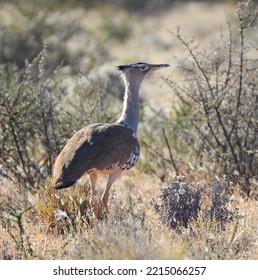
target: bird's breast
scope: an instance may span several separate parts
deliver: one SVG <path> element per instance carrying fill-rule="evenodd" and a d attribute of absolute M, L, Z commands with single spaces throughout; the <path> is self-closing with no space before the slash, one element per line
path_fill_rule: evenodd
<path fill-rule="evenodd" d="M 128 170 L 135 166 L 135 165 L 139 159 L 140 155 L 140 150 L 137 146 L 137 148 L 134 152 L 133 151 L 130 155 L 127 161 L 121 166 L 121 170 Z"/>
<path fill-rule="evenodd" d="M 140 148 L 138 147 L 136 147 L 134 151 L 131 152 L 127 159 L 121 162 L 120 161 L 113 163 L 106 168 L 106 170 L 110 171 L 114 171 L 118 172 L 119 171 L 128 170 L 135 166 L 135 165 L 139 159 L 140 155 Z"/>

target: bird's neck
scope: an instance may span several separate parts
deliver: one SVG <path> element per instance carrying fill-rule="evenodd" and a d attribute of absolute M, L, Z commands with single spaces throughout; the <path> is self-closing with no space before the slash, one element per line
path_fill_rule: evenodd
<path fill-rule="evenodd" d="M 124 76 L 125 88 L 124 100 L 123 105 L 123 110 L 121 116 L 117 122 L 118 123 L 122 123 L 128 126 L 133 129 L 136 134 L 137 130 L 139 121 L 139 109 L 140 105 L 139 96 L 139 90 L 141 82 L 141 81 L 134 82 L 136 81 L 132 78 L 134 77 L 129 78 Z"/>

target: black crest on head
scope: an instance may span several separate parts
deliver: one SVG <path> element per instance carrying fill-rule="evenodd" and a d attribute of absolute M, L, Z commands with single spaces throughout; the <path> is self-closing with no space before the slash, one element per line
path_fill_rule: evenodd
<path fill-rule="evenodd" d="M 146 64 L 142 62 L 138 62 L 136 63 L 130 64 L 117 66 L 117 68 L 120 72 L 121 71 L 135 67 L 138 67 L 143 65 Z"/>
<path fill-rule="evenodd" d="M 126 69 L 130 68 L 130 65 L 119 65 L 121 66 L 116 66 L 119 71 L 122 71 Z"/>

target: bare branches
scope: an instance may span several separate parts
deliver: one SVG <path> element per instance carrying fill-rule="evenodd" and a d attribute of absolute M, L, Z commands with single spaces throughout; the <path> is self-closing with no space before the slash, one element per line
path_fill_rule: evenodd
<path fill-rule="evenodd" d="M 188 42 L 184 40 L 180 34 L 180 30 L 178 27 L 177 32 L 177 37 L 180 42 L 184 45 L 193 59 L 197 67 L 201 73 L 205 80 L 208 86 L 210 92 L 213 98 L 214 98 L 213 88 L 212 87 L 210 83 L 210 81 L 206 72 L 201 65 L 200 61 L 199 60 L 195 54 L 191 46 Z"/>
<path fill-rule="evenodd" d="M 217 169 L 226 174 L 233 176 L 238 176 L 248 178 L 258 176 L 258 157 L 253 153 L 249 153 L 246 151 L 257 151 L 258 147 L 257 137 L 258 133 L 257 117 L 257 93 L 258 89 L 257 68 L 257 58 L 245 55 L 252 48 L 257 49 L 253 44 L 248 42 L 247 36 L 245 31 L 254 27 L 257 20 L 257 12 L 251 2 L 247 1 L 238 5 L 236 10 L 238 22 L 239 31 L 233 33 L 230 22 L 227 18 L 227 27 L 228 33 L 225 40 L 216 45 L 214 43 L 212 48 L 205 52 L 199 52 L 195 48 L 193 42 L 189 41 L 182 36 L 178 28 L 174 35 L 182 46 L 187 50 L 188 58 L 192 66 L 190 73 L 188 68 L 184 68 L 184 65 L 180 68 L 185 78 L 182 84 L 177 84 L 171 81 L 169 84 L 179 99 L 179 103 L 184 105 L 178 107 L 182 108 L 186 106 L 190 109 L 185 117 L 192 126 L 188 133 L 192 134 L 196 137 L 191 148 L 201 145 L 203 148 L 203 153 L 209 161 L 214 163 Z M 198 160 L 198 154 L 196 154 L 196 160 Z M 233 41 L 233 37 L 238 39 Z"/>
<path fill-rule="evenodd" d="M 70 137 L 73 130 L 81 128 L 85 124 L 85 120 L 93 121 L 93 119 L 97 113 L 96 106 L 99 106 L 99 102 L 98 93 L 90 86 L 81 87 L 78 91 L 79 101 L 75 98 L 68 105 L 66 99 L 66 93 L 55 80 L 54 75 L 50 76 L 46 76 L 46 70 L 47 66 L 45 62 L 46 50 L 44 49 L 31 63 L 27 65 L 25 71 L 21 71 L 11 64 L 7 65 L 0 65 L 0 175 L 0 179 L 5 178 L 25 187 L 32 189 L 36 186 L 41 185 L 52 172 L 52 168 L 56 156 L 62 147 L 62 144 Z M 77 103 L 83 100 L 88 100 L 79 107 Z M 99 119 L 106 117 L 102 115 Z M 87 98 L 90 94 L 92 98 Z"/>
<path fill-rule="evenodd" d="M 162 130 L 165 141 L 167 147 L 169 152 L 170 160 L 175 171 L 176 175 L 179 175 L 179 170 L 175 162 L 172 152 L 169 142 L 167 137 L 166 132 L 164 128 L 162 128 Z"/>

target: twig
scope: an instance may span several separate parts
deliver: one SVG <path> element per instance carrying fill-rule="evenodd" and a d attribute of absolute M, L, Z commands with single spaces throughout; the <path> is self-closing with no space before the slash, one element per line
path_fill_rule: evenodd
<path fill-rule="evenodd" d="M 165 129 L 163 127 L 162 130 L 164 137 L 169 153 L 170 159 L 177 176 L 179 175 L 179 169 L 178 169 L 174 160 L 170 145 L 168 139 L 166 135 Z"/>

